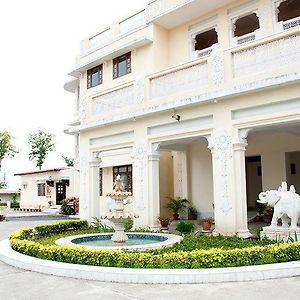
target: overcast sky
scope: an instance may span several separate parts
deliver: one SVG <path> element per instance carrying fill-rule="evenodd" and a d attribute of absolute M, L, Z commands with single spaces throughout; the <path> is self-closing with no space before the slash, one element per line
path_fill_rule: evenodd
<path fill-rule="evenodd" d="M 74 66 L 75 57 L 79 52 L 81 40 L 87 36 L 92 35 L 103 28 L 144 7 L 146 0 L 37 0 L 11 0 L 1 1 L 0 10 L 0 85 L 1 89 L 0 98 L 0 131 L 8 130 L 15 136 L 15 143 L 20 150 L 19 154 L 12 159 L 4 159 L 2 170 L 7 176 L 11 188 L 17 187 L 17 181 L 13 180 L 12 173 L 36 169 L 34 163 L 28 161 L 28 146 L 27 142 L 29 133 L 42 129 L 55 134 L 56 152 L 49 156 L 44 167 L 57 167 L 65 165 L 59 156 L 64 155 L 73 157 L 73 137 L 62 133 L 73 114 L 73 94 L 64 91 L 63 84 L 70 79 L 67 75 Z"/>

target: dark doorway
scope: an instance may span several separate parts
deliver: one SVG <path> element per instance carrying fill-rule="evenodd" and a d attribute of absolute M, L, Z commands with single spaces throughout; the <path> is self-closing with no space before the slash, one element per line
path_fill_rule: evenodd
<path fill-rule="evenodd" d="M 246 176 L 247 198 L 247 203 L 248 209 L 256 209 L 258 197 L 259 194 L 262 190 L 262 173 L 261 156 L 252 156 L 250 157 L 246 157 Z"/>
<path fill-rule="evenodd" d="M 59 205 L 62 203 L 60 202 L 66 198 L 66 185 L 63 183 L 56 183 L 56 204 Z"/>

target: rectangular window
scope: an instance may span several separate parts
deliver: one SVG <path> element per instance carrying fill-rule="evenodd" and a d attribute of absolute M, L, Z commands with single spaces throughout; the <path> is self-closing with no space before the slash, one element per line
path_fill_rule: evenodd
<path fill-rule="evenodd" d="M 100 168 L 99 171 L 99 196 L 103 196 L 103 175 L 102 168 Z"/>
<path fill-rule="evenodd" d="M 125 54 L 114 59 L 113 62 L 113 78 L 115 79 L 117 78 L 125 75 L 131 73 L 131 52 L 129 52 Z"/>
<path fill-rule="evenodd" d="M 93 68 L 87 71 L 87 87 L 88 89 L 96 86 L 102 84 L 102 78 L 103 66 L 101 65 L 98 66 Z"/>
<path fill-rule="evenodd" d="M 45 183 L 40 183 L 37 185 L 38 189 L 38 196 L 45 196 Z"/>
<path fill-rule="evenodd" d="M 133 192 L 132 185 L 132 165 L 127 165 L 123 166 L 119 166 L 113 167 L 113 178 L 114 182 L 118 174 L 119 176 L 120 174 L 123 183 L 124 185 L 124 190 L 127 192 Z"/>

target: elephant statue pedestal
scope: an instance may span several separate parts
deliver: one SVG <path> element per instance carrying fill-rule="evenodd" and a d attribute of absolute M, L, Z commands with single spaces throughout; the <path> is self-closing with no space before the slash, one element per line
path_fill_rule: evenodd
<path fill-rule="evenodd" d="M 282 241 L 289 242 L 296 241 L 300 241 L 300 227 L 293 228 L 287 227 L 276 227 L 271 226 L 267 227 L 263 227 L 263 229 L 260 233 L 260 237 L 262 238 L 266 238 L 277 241 Z"/>

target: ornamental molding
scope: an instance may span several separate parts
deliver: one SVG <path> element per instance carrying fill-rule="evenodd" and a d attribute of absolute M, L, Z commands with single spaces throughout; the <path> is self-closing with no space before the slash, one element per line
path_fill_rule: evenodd
<path fill-rule="evenodd" d="M 293 73 L 267 78 L 262 80 L 238 84 L 228 88 L 221 88 L 212 92 L 206 92 L 199 95 L 179 99 L 165 103 L 155 104 L 132 111 L 132 110 L 125 113 L 116 114 L 101 118 L 98 118 L 97 121 L 92 121 L 86 124 L 75 126 L 70 128 L 69 132 L 76 132 L 81 130 L 85 130 L 121 121 L 131 120 L 135 117 L 141 117 L 160 112 L 162 112 L 186 106 L 218 100 L 219 102 L 221 98 L 226 98 L 248 92 L 252 92 L 279 85 L 300 81 L 300 72 L 295 72 Z"/>
<path fill-rule="evenodd" d="M 146 208 L 146 200 L 145 195 L 147 188 L 147 183 L 146 181 L 148 177 L 147 174 L 147 145 L 146 143 L 142 143 L 137 145 L 133 148 L 133 165 L 135 170 L 134 175 L 135 173 L 135 184 L 134 193 L 139 196 L 135 198 L 137 203 L 137 207 L 140 213 L 142 213 Z"/>
<path fill-rule="evenodd" d="M 222 212 L 226 215 L 232 210 L 232 204 L 229 195 L 229 182 L 230 178 L 229 164 L 232 158 L 232 140 L 230 136 L 224 131 L 213 134 L 212 139 L 212 144 L 210 148 L 212 152 L 215 166 L 214 171 L 214 181 L 216 180 L 218 188 L 217 192 L 217 196 L 220 200 L 220 208 Z"/>

